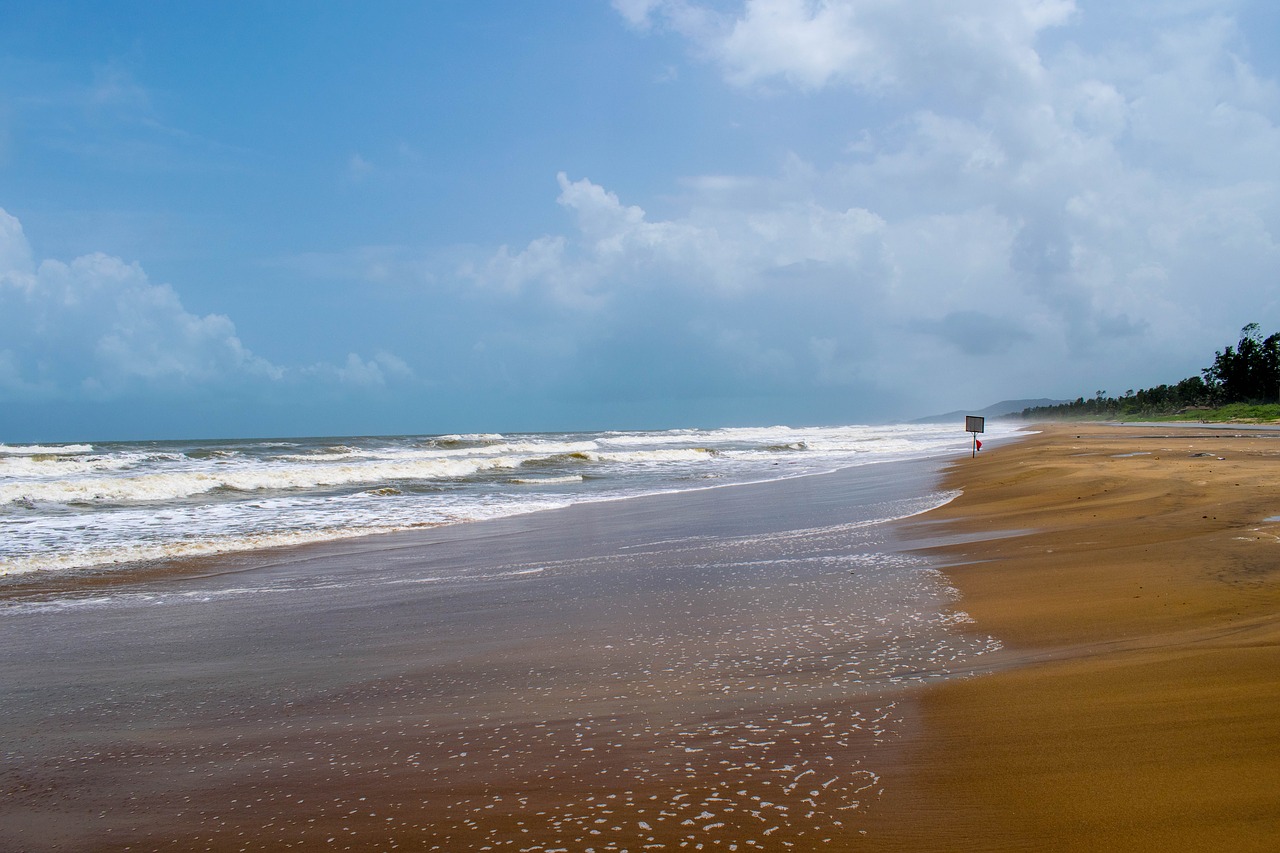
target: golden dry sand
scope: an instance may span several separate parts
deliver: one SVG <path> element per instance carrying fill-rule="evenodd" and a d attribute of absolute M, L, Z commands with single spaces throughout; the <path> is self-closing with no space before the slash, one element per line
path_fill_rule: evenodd
<path fill-rule="evenodd" d="M 947 483 L 965 493 L 914 528 L 922 536 L 986 533 L 1001 536 L 929 549 L 952 564 L 947 573 L 965 596 L 959 605 L 975 618 L 974 629 L 1001 637 L 1010 652 L 1011 667 L 929 692 L 921 700 L 920 730 L 906 740 L 900 776 L 888 779 L 875 833 L 889 850 L 1280 850 L 1280 520 L 1280 469 L 1280 434 L 1179 427 L 1058 424 L 1024 441 L 955 464 Z"/>

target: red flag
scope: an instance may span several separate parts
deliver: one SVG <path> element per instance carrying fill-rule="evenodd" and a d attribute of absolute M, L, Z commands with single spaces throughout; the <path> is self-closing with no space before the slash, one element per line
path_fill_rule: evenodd
<path fill-rule="evenodd" d="M 976 449 L 979 450 L 983 449 L 982 448 L 982 442 L 979 440 L 975 438 Z"/>

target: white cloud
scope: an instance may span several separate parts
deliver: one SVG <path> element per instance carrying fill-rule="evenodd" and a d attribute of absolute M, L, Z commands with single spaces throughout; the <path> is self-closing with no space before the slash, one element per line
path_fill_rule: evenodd
<path fill-rule="evenodd" d="M 406 380 L 414 378 L 414 373 L 404 360 L 388 352 L 380 351 L 373 358 L 366 360 L 355 353 L 349 353 L 344 364 L 337 367 L 321 364 L 311 368 L 312 373 L 322 376 L 331 376 L 344 385 L 369 388 L 386 386 L 389 380 Z"/>
<path fill-rule="evenodd" d="M 84 255 L 68 263 L 47 259 L 34 269 L 20 260 L 25 243 L 20 230 L 5 243 L 18 246 L 19 263 L 9 262 L 0 277 L 0 301 L 6 338 L 17 350 L 6 372 L 8 390 L 55 389 L 66 390 L 76 385 L 95 396 L 108 395 L 134 383 L 160 385 L 214 382 L 238 375 L 279 379 L 283 370 L 250 353 L 241 343 L 229 318 L 217 314 L 198 316 L 186 311 L 170 286 L 152 284 L 139 266 L 101 254 Z"/>
<path fill-rule="evenodd" d="M 876 88 L 890 83 L 895 75 L 891 57 L 879 49 L 882 45 L 862 29 L 855 5 L 851 3 L 807 3 L 802 0 L 758 0 L 752 2 L 715 49 L 725 67 L 730 81 L 746 86 L 778 75 L 801 87 L 816 88 L 823 86 L 834 77 L 842 77 L 869 88 Z"/>
<path fill-rule="evenodd" d="M 139 265 L 96 252 L 67 262 L 51 259 L 35 264 L 19 220 L 0 209 L 0 331 L 6 347 L 0 351 L 0 394 L 11 398 L 87 396 L 109 398 L 134 389 L 169 390 L 251 384 L 266 387 L 320 373 L 288 369 L 257 356 L 242 343 L 230 318 L 219 314 L 196 315 L 187 310 L 172 286 L 152 283 Z M 367 363 L 353 353 L 344 366 L 326 371 L 337 381 L 357 385 L 383 385 L 389 376 L 402 380 L 413 374 L 405 363 L 390 353 L 380 353 Z"/>
<path fill-rule="evenodd" d="M 728 84 L 804 101 L 823 88 L 822 109 L 835 109 L 847 97 L 848 144 L 787 154 L 771 173 L 682 176 L 660 219 L 590 179 L 560 178 L 559 203 L 575 217 L 572 229 L 534 239 L 523 251 L 504 249 L 469 268 L 472 279 L 499 292 L 592 311 L 593 335 L 640 328 L 665 347 L 670 340 L 758 375 L 823 386 L 938 387 L 956 392 L 981 385 L 1009 395 L 1182 378 L 1249 319 L 1280 324 L 1280 239 L 1280 102 L 1274 81 L 1261 78 L 1242 60 L 1241 35 L 1227 16 L 1158 17 L 1113 43 L 1075 29 L 1095 8 L 1085 3 L 1002 0 L 981 3 L 755 0 L 733 6 L 619 1 L 614 6 L 630 25 L 654 38 L 674 34 L 720 68 Z M 1043 48 L 1043 34 L 1057 27 L 1066 35 L 1053 52 Z"/>
<path fill-rule="evenodd" d="M 463 264 L 460 269 L 461 276 L 478 282 L 487 287 L 511 294 L 520 293 L 530 282 L 546 282 L 553 291 L 561 294 L 565 301 L 582 301 L 567 286 L 575 276 L 573 270 L 564 261 L 566 240 L 562 237 L 542 237 L 531 241 L 525 249 L 514 253 L 505 244 L 479 266 L 469 262 Z"/>
<path fill-rule="evenodd" d="M 18 219 L 0 208 L 0 282 L 11 279 L 14 286 L 19 285 L 19 277 L 25 277 L 33 271 L 33 264 L 31 251 Z"/>
<path fill-rule="evenodd" d="M 771 274 L 805 263 L 842 265 L 852 270 L 882 265 L 880 242 L 883 220 L 863 209 L 829 210 L 809 202 L 740 209 L 710 205 L 693 210 L 682 219 L 653 221 L 639 206 L 623 204 L 615 194 L 585 178 L 573 182 L 561 172 L 559 203 L 574 214 L 577 228 L 575 234 L 539 237 L 517 253 L 504 246 L 482 262 L 464 265 L 463 276 L 489 288 L 512 294 L 533 288 L 566 305 L 596 310 L 636 287 L 652 290 L 675 288 L 730 295 L 767 287 Z M 705 187 L 713 198 L 729 179 L 719 177 L 692 185 Z"/>
<path fill-rule="evenodd" d="M 614 7 L 636 29 L 666 28 L 687 38 L 697 53 L 719 64 L 730 83 L 752 87 L 776 80 L 810 91 L 836 82 L 876 92 L 932 86 L 951 91 L 974 91 L 1000 80 L 1003 88 L 1037 76 L 1041 65 L 1033 45 L 1040 31 L 1067 23 L 1076 11 L 1072 0 L 988 0 L 964 3 L 942 0 L 746 0 L 735 13 L 681 0 L 617 0 Z"/>
<path fill-rule="evenodd" d="M 651 222 L 640 207 L 623 205 L 615 195 L 587 179 L 571 182 L 563 172 L 556 176 L 561 190 L 557 202 L 574 214 L 579 231 L 572 240 L 564 236 L 546 236 L 535 239 L 517 253 L 504 246 L 484 261 L 464 265 L 460 274 L 487 287 L 515 294 L 529 287 L 541 288 L 561 303 L 584 308 L 599 308 L 609 286 L 621 284 L 628 273 L 639 270 L 658 271 L 678 262 L 690 263 L 699 268 L 704 266 L 695 247 L 716 238 L 691 223 Z"/>
<path fill-rule="evenodd" d="M 643 28 L 649 26 L 651 16 L 661 4 L 661 0 L 613 0 L 612 6 L 633 26 Z"/>
<path fill-rule="evenodd" d="M 706 38 L 724 25 L 722 17 L 714 11 L 683 0 L 613 0 L 613 6 L 633 28 L 644 31 L 657 27 L 669 28 L 687 37 L 696 38 Z"/>

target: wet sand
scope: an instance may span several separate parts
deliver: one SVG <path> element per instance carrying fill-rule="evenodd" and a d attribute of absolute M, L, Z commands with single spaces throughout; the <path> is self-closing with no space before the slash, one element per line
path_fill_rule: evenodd
<path fill-rule="evenodd" d="M 1280 846 L 1280 433 L 1155 426 L 1131 427 L 1067 425 L 1042 426 L 1043 434 L 954 465 L 946 482 L 965 494 L 912 527 L 918 536 L 961 535 L 993 538 L 930 549 L 952 565 L 946 568 L 977 628 L 1003 639 L 1013 665 L 976 679 L 949 683 L 924 695 L 897 772 L 886 775 L 886 796 L 876 814 L 877 850 L 1160 850 L 1271 851 Z"/>
<path fill-rule="evenodd" d="M 907 710 L 925 685 L 981 665 L 995 647 L 982 631 L 958 632 L 947 580 L 905 549 L 884 519 L 917 510 L 938 482 L 936 462 L 870 466 L 822 476 L 572 508 L 472 525 L 175 566 L 83 586 L 24 582 L 9 588 L 0 619 L 0 749 L 0 850 L 481 850 L 568 851 L 858 849 L 909 720 Z"/>

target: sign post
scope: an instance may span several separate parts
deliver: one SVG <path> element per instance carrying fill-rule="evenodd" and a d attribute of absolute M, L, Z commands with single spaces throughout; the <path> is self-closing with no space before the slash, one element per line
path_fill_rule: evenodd
<path fill-rule="evenodd" d="M 981 443 L 976 436 L 980 433 L 984 433 L 985 429 L 985 419 L 981 416 L 966 416 L 966 431 L 973 433 L 973 450 L 971 458 L 976 458 L 976 453 L 981 447 Z"/>

